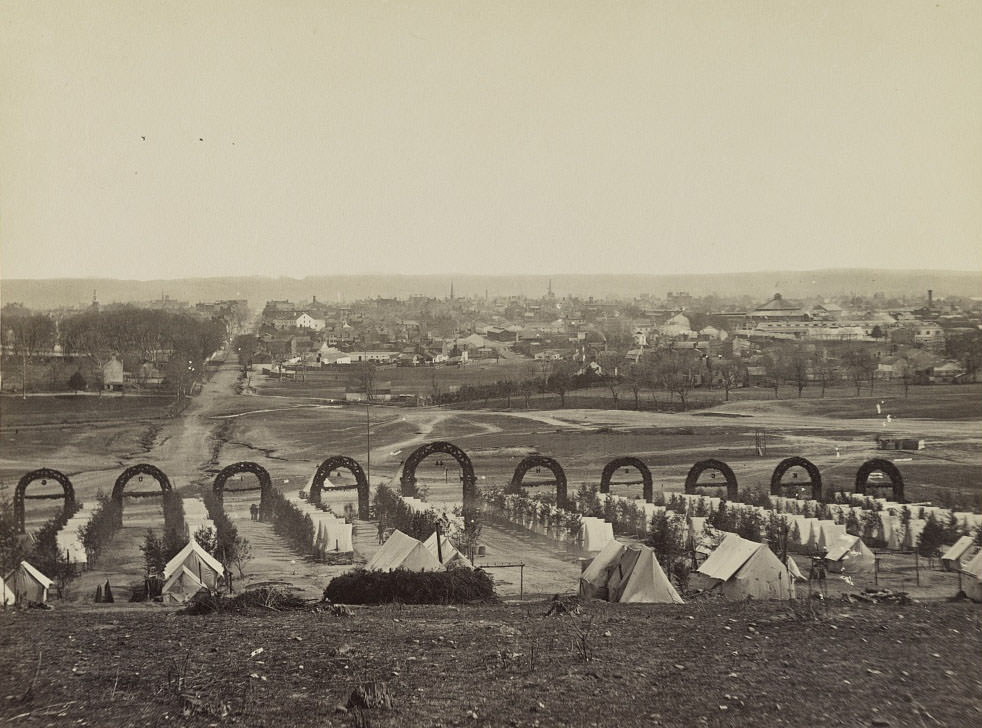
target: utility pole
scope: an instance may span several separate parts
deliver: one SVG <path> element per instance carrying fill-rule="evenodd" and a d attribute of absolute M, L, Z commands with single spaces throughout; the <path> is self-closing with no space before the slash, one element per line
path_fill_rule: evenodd
<path fill-rule="evenodd" d="M 367 478 L 369 485 L 369 491 L 371 486 L 371 461 L 370 420 L 370 402 L 369 403 L 366 398 L 366 462 Z"/>

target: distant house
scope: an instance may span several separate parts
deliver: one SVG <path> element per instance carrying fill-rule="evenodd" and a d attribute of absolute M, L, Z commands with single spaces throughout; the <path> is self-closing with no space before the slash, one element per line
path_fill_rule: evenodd
<path fill-rule="evenodd" d="M 124 383 L 124 368 L 122 362 L 114 353 L 111 358 L 102 368 L 103 388 L 108 391 L 122 391 Z"/>
<path fill-rule="evenodd" d="M 930 377 L 932 382 L 941 383 L 950 383 L 955 382 L 966 374 L 966 369 L 959 363 L 955 361 L 949 360 L 932 368 Z"/>
<path fill-rule="evenodd" d="M 305 312 L 299 315 L 295 320 L 295 327 L 300 328 L 311 329 L 315 331 L 320 331 L 325 328 L 326 322 L 324 319 L 315 318 Z"/>
<path fill-rule="evenodd" d="M 777 293 L 772 299 L 760 305 L 749 314 L 749 318 L 758 321 L 769 321 L 773 320 L 790 321 L 799 321 L 808 320 L 810 317 L 800 304 L 782 298 L 781 294 Z"/>

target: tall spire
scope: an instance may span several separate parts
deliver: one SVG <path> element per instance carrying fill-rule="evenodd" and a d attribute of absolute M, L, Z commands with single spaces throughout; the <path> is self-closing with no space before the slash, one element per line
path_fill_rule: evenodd
<path fill-rule="evenodd" d="M 454 286 L 453 281 L 451 278 L 450 287 L 450 301 L 452 302 L 454 299 Z"/>

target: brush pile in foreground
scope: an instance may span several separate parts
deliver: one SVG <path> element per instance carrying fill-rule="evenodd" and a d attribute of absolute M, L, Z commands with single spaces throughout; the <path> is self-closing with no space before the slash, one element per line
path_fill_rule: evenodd
<path fill-rule="evenodd" d="M 407 604 L 453 604 L 477 602 L 493 603 L 499 601 L 494 592 L 493 578 L 481 569 L 454 568 L 444 571 L 418 572 L 401 569 L 386 572 L 358 569 L 334 578 L 325 589 L 324 598 L 334 603 L 351 604 L 377 604 L 397 602 Z"/>

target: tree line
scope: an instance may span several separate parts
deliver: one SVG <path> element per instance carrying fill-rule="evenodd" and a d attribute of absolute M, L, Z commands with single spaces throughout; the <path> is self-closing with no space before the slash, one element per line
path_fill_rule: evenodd
<path fill-rule="evenodd" d="M 188 314 L 127 306 L 104 310 L 89 310 L 55 320 L 47 314 L 35 313 L 5 307 L 0 325 L 0 333 L 6 350 L 20 359 L 23 365 L 23 390 L 29 389 L 28 364 L 52 353 L 56 344 L 60 345 L 63 354 L 81 363 L 89 363 L 90 376 L 100 377 L 102 368 L 115 355 L 131 369 L 147 361 L 159 370 L 164 378 L 164 389 L 179 392 L 188 385 L 208 357 L 222 346 L 227 336 L 226 322 L 221 317 L 204 320 Z M 87 382 L 73 376 L 62 384 L 76 390 L 84 388 Z"/>

